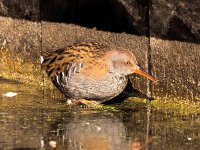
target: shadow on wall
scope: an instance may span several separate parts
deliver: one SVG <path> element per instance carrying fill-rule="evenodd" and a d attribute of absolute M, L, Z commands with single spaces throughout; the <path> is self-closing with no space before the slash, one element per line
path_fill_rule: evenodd
<path fill-rule="evenodd" d="M 138 34 L 138 32 L 130 21 L 131 16 L 127 11 L 125 7 L 118 1 L 114 0 L 92 0 L 78 1 L 74 0 L 70 1 L 65 1 L 64 4 L 62 0 L 58 1 L 52 0 L 47 2 L 42 0 L 41 5 L 41 14 L 42 20 L 47 20 L 57 22 L 64 22 L 77 24 L 85 27 L 92 28 L 96 27 L 99 30 L 114 32 L 126 32 L 132 34 Z M 45 8 L 49 3 L 50 1 L 51 5 L 46 10 Z"/>
<path fill-rule="evenodd" d="M 151 36 L 172 40 L 177 40 L 196 43 L 199 43 L 200 39 L 198 25 L 195 30 L 191 27 L 195 22 L 192 16 L 187 20 L 192 19 L 188 24 L 183 21 L 183 14 L 185 8 L 187 11 L 190 6 L 187 2 L 183 2 L 181 5 L 185 4 L 183 8 L 179 8 L 174 15 L 170 15 L 170 11 L 174 11 L 172 8 L 176 10 L 173 6 L 179 7 L 179 4 L 176 2 L 172 2 L 173 7 L 169 9 L 164 10 L 162 15 L 162 9 L 166 7 L 165 1 L 160 8 L 155 0 L 155 5 L 150 5 L 148 0 L 137 0 L 133 1 L 121 0 L 52 0 L 44 1 L 34 0 L 30 1 L 24 0 L 15 0 L 9 1 L 5 0 L 1 0 L 0 5 L 0 15 L 7 16 L 15 18 L 24 19 L 35 21 L 45 20 L 46 21 L 58 22 L 71 23 L 90 28 L 97 28 L 98 30 L 114 32 L 120 33 L 125 32 L 129 34 L 144 35 L 148 36 L 148 31 L 151 27 Z M 195 6 L 193 5 L 195 7 L 194 12 L 189 13 L 190 15 L 194 14 L 197 10 Z M 151 16 L 148 16 L 149 8 L 151 12 Z M 162 28 L 163 25 L 166 28 Z M 182 13 L 182 15 L 177 15 Z M 163 16 L 167 14 L 168 16 Z"/>

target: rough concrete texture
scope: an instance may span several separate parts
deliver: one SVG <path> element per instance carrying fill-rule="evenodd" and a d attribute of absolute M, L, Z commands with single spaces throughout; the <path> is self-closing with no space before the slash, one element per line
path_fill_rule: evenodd
<path fill-rule="evenodd" d="M 163 40 L 155 38 L 151 38 L 152 61 L 153 67 L 153 71 L 152 71 L 155 77 L 157 77 L 159 81 L 157 85 L 154 86 L 154 91 L 156 95 L 160 95 L 170 97 L 182 97 L 192 99 L 199 99 L 200 93 L 200 52 L 199 54 L 200 45 L 185 42 L 173 41 Z"/>
<path fill-rule="evenodd" d="M 18 54 L 23 55 L 26 59 L 27 60 L 38 60 L 41 47 L 41 24 L 36 22 L 30 22 L 32 21 L 14 19 L 6 17 L 0 17 L 0 44 L 4 43 L 3 44 L 2 46 L 4 46 L 10 50 L 13 55 Z"/>
<path fill-rule="evenodd" d="M 14 19 L 6 17 L 0 17 L 0 72 L 0 76 L 4 78 L 8 78 L 14 80 L 18 80 L 18 81 L 30 84 L 39 85 L 42 81 L 41 70 L 40 65 L 39 58 L 41 47 L 41 27 L 40 23 L 33 22 L 25 20 Z"/>

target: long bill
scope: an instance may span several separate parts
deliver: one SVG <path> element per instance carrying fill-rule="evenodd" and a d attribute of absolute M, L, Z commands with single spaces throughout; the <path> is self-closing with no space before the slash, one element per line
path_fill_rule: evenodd
<path fill-rule="evenodd" d="M 136 68 L 132 71 L 137 74 L 141 75 L 154 82 L 157 82 L 157 80 L 153 77 L 144 71 L 142 71 L 144 70 L 139 67 Z"/>

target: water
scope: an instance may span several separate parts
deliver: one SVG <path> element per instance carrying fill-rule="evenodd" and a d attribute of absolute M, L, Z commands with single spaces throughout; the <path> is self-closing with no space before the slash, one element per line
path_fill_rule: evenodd
<path fill-rule="evenodd" d="M 0 149 L 16 149 L 46 150 L 50 149 L 67 150 L 158 150 L 180 150 L 196 150 L 200 149 L 200 118 L 199 114 L 186 116 L 175 114 L 169 111 L 165 112 L 157 109 L 149 105 L 135 105 L 135 107 L 123 108 L 122 105 L 113 106 L 115 109 L 105 108 L 106 109 L 92 108 L 68 107 L 65 102 L 61 101 L 53 96 L 52 92 L 26 86 L 18 82 L 6 80 L 0 80 Z M 9 97 L 2 95 L 10 91 L 17 93 L 17 96 Z"/>

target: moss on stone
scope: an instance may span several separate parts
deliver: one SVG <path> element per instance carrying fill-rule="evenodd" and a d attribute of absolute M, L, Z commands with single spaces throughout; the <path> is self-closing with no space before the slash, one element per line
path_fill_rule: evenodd
<path fill-rule="evenodd" d="M 0 69 L 1 67 L 0 73 L 0 77 L 7 79 L 14 80 L 16 80 L 22 83 L 24 83 L 28 85 L 38 86 L 42 86 L 47 87 L 52 89 L 53 86 L 52 85 L 46 78 L 43 79 L 44 76 L 45 78 L 44 72 L 41 70 L 41 66 L 39 62 L 33 62 L 28 59 L 22 58 L 21 58 L 20 54 L 12 54 L 12 52 L 5 47 L 1 47 L 0 50 Z"/>
<path fill-rule="evenodd" d="M 195 114 L 193 115 L 200 114 L 200 102 L 196 102 L 189 100 L 184 100 L 176 98 L 169 98 L 165 97 L 161 98 L 158 97 L 156 98 L 150 102 L 148 102 L 148 100 L 140 98 L 129 98 L 125 103 L 124 107 L 138 106 L 139 105 L 144 106 L 148 104 L 163 112 L 173 112 L 174 114 L 181 115 L 190 115 Z"/>

